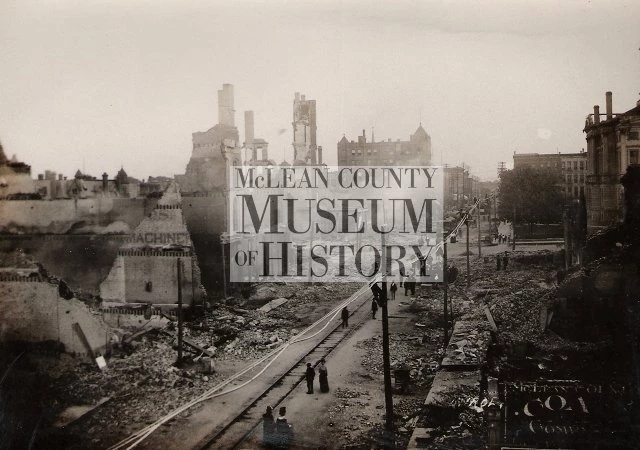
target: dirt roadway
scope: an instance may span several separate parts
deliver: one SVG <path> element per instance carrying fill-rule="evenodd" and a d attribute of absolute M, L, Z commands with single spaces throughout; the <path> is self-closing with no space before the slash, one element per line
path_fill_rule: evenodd
<path fill-rule="evenodd" d="M 364 448 L 380 447 L 383 443 L 381 431 L 385 415 L 384 384 L 380 361 L 382 328 L 379 310 L 376 318 L 364 323 L 327 358 L 330 393 L 320 393 L 317 378 L 313 395 L 306 394 L 306 384 L 302 382 L 287 400 L 276 406 L 286 406 L 288 418 L 295 431 L 294 448 L 340 448 L 358 446 Z M 390 325 L 392 356 L 392 364 L 410 355 L 412 359 L 432 356 L 436 351 L 440 336 L 435 331 L 435 339 L 422 346 L 422 332 L 414 324 L 413 315 L 407 311 L 409 298 L 400 289 L 395 301 L 389 302 Z M 394 395 L 395 414 L 401 414 L 395 425 L 401 429 L 407 420 L 402 417 L 414 415 L 418 410 L 415 400 L 422 401 L 428 392 L 428 384 L 415 388 L 410 395 Z M 251 435 L 249 441 L 241 448 L 260 448 L 262 429 L 260 425 Z M 409 430 L 405 429 L 397 437 L 398 448 L 404 448 L 409 436 Z M 406 404 L 414 404 L 409 409 Z"/>

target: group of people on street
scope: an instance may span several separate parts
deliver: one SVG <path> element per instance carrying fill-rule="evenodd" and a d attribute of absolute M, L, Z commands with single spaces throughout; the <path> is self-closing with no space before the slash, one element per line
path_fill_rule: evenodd
<path fill-rule="evenodd" d="M 286 407 L 280 407 L 279 410 L 278 417 L 274 420 L 273 409 L 271 406 L 267 406 L 265 414 L 263 414 L 263 443 L 266 448 L 288 448 L 291 442 L 293 434 L 293 430 L 286 417 Z"/>
<path fill-rule="evenodd" d="M 415 295 L 416 280 L 412 272 L 409 276 L 401 276 L 400 287 L 402 287 L 404 283 L 405 292 L 405 296 L 411 294 L 411 295 Z"/>
<path fill-rule="evenodd" d="M 320 392 L 323 393 L 329 392 L 328 375 L 328 371 L 326 366 L 326 362 L 323 357 L 318 364 L 318 372 L 319 376 Z M 314 381 L 316 372 L 311 363 L 307 363 L 306 374 L 305 374 L 307 385 L 307 394 L 314 394 Z"/>

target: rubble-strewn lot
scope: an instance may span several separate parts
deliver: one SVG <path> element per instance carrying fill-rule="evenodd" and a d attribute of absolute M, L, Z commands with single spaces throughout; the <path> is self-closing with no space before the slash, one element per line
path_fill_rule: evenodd
<path fill-rule="evenodd" d="M 184 338 L 213 354 L 212 360 L 215 370 L 211 371 L 206 355 L 184 351 L 187 361 L 179 368 L 174 366 L 177 355 L 174 323 L 170 323 L 167 330 L 152 330 L 118 349 L 107 360 L 107 368 L 101 371 L 94 363 L 84 362 L 66 355 L 58 359 L 46 357 L 36 358 L 43 375 L 49 379 L 53 400 L 47 407 L 50 422 L 69 405 L 94 405 L 101 401 L 105 401 L 99 407 L 67 426 L 62 434 L 75 436 L 72 442 L 60 437 L 71 448 L 105 448 L 147 425 L 212 388 L 221 381 L 289 339 L 329 311 L 361 286 L 349 284 L 318 286 L 272 284 L 260 286 L 259 290 L 247 299 L 230 300 L 227 305 L 217 305 L 203 317 L 185 323 Z M 256 309 L 271 300 L 280 297 L 289 298 L 287 302 L 266 313 Z"/>
<path fill-rule="evenodd" d="M 206 391 L 220 381 L 300 332 L 358 289 L 361 285 L 290 285 L 273 283 L 261 286 L 245 299 L 234 299 L 191 321 L 185 326 L 185 338 L 213 355 L 214 373 L 208 372 L 205 356 L 198 353 L 185 353 L 197 361 L 175 368 L 175 324 L 164 331 L 150 331 L 114 353 L 107 361 L 107 369 L 101 371 L 92 363 L 81 363 L 70 357 L 39 359 L 40 369 L 53 388 L 52 401 L 47 406 L 51 421 L 67 406 L 105 402 L 93 411 L 67 426 L 64 433 L 76 437 L 65 448 L 105 448 Z M 487 430 L 482 411 L 470 405 L 469 400 L 480 396 L 480 387 L 465 386 L 449 396 L 444 392 L 446 414 L 430 412 L 424 403 L 445 355 L 443 348 L 444 311 L 442 286 L 417 288 L 415 297 L 397 299 L 397 317 L 393 318 L 390 340 L 392 371 L 401 369 L 409 372 L 410 382 L 406 387 L 394 382 L 395 432 L 391 437 L 384 432 L 384 400 L 382 386 L 382 339 L 378 335 L 358 342 L 355 348 L 361 358 L 357 372 L 352 373 L 353 386 L 334 391 L 335 399 L 327 409 L 328 426 L 336 437 L 335 444 L 342 448 L 360 448 L 405 447 L 415 427 L 425 428 L 429 448 L 478 448 L 485 444 Z M 561 368 L 580 360 L 581 356 L 610 345 L 605 338 L 591 342 L 572 341 L 550 330 L 541 319 L 557 310 L 560 297 L 573 295 L 568 287 L 578 273 L 568 273 L 564 284 L 558 287 L 552 255 L 548 252 L 514 252 L 507 270 L 496 271 L 495 258 L 480 260 L 472 256 L 471 288 L 467 290 L 464 258 L 451 259 L 460 270 L 458 278 L 449 288 L 451 322 L 460 321 L 471 324 L 446 348 L 455 365 L 472 365 L 474 370 L 488 370 L 494 377 L 513 369 L 509 357 L 529 349 L 549 357 L 536 359 L 534 366 L 542 374 L 547 366 Z M 490 330 L 487 309 L 499 332 L 490 334 L 498 353 L 485 360 L 479 353 L 486 351 Z"/>

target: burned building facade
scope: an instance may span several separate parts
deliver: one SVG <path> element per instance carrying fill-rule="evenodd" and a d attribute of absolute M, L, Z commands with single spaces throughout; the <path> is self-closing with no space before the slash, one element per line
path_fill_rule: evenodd
<path fill-rule="evenodd" d="M 292 121 L 293 133 L 294 165 L 301 164 L 322 164 L 322 148 L 317 146 L 316 134 L 317 130 L 316 100 L 307 100 L 305 95 L 296 92 L 294 97 L 293 108 L 293 123 Z"/>
<path fill-rule="evenodd" d="M 239 133 L 235 124 L 234 93 L 233 85 L 225 83 L 218 93 L 218 123 L 205 132 L 192 132 L 193 150 L 184 174 L 175 176 L 182 197 L 182 208 L 187 228 L 193 243 L 203 275 L 202 280 L 207 292 L 219 292 L 223 290 L 225 263 L 222 255 L 223 247 L 221 240 L 226 232 L 227 188 L 228 183 L 227 174 L 229 165 L 242 165 L 242 149 L 239 145 Z"/>
<path fill-rule="evenodd" d="M 32 195 L 34 191 L 33 183 L 31 177 L 31 167 L 23 162 L 19 162 L 15 155 L 9 160 L 6 156 L 1 143 L 0 145 L 0 199 L 12 198 L 16 196 L 25 196 Z"/>
<path fill-rule="evenodd" d="M 588 115 L 584 129 L 587 142 L 587 172 L 586 183 L 587 219 L 589 227 L 601 227 L 620 222 L 623 218 L 623 189 L 620 179 L 630 165 L 640 164 L 640 100 L 635 107 L 623 113 L 613 113 L 612 92 L 606 92 L 606 112 L 601 115 L 599 106 L 595 104 L 593 114 Z"/>

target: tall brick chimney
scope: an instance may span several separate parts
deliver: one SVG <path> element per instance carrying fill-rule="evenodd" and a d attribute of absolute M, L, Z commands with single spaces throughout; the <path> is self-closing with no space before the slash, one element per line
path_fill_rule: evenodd
<path fill-rule="evenodd" d="M 232 127 L 235 127 L 234 106 L 234 98 L 233 85 L 229 84 L 223 84 L 222 90 L 218 90 L 218 123 Z"/>
<path fill-rule="evenodd" d="M 245 111 L 245 144 L 249 144 L 253 142 L 254 138 L 254 111 Z"/>
<path fill-rule="evenodd" d="M 600 122 L 600 114 L 599 105 L 594 105 L 593 110 L 594 108 L 594 124 L 599 124 Z"/>
<path fill-rule="evenodd" d="M 606 117 L 608 121 L 612 118 L 612 93 L 613 92 L 610 91 L 606 92 Z"/>

